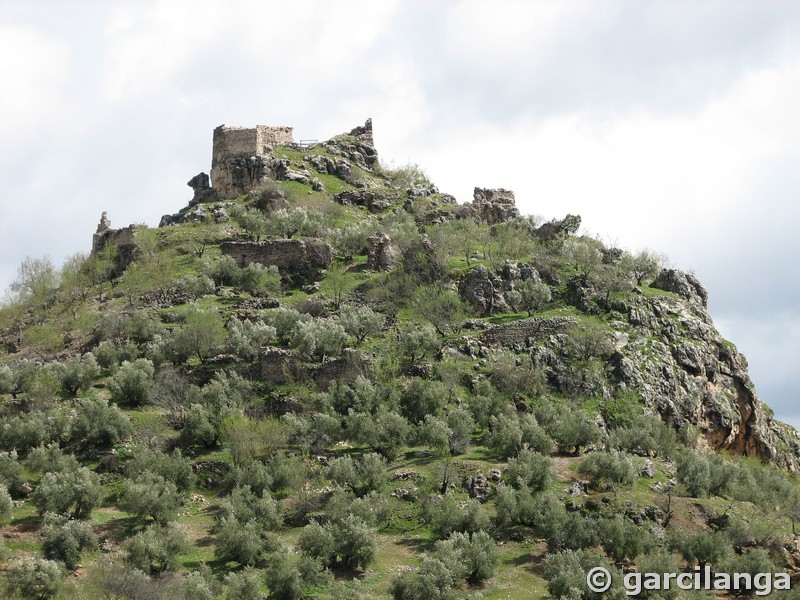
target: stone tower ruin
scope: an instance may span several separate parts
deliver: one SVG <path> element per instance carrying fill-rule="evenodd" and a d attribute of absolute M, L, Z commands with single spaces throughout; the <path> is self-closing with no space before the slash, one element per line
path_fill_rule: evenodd
<path fill-rule="evenodd" d="M 235 198 L 249 191 L 263 180 L 265 173 L 265 157 L 269 155 L 275 146 L 294 144 L 292 127 L 275 127 L 260 125 L 250 128 L 221 125 L 214 129 L 213 136 L 212 165 L 210 174 L 211 184 L 219 198 Z"/>

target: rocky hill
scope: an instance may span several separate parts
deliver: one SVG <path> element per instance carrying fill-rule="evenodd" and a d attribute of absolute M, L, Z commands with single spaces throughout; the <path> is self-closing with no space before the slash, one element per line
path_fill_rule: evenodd
<path fill-rule="evenodd" d="M 390 168 L 380 163 L 369 122 L 326 142 L 295 142 L 289 127 L 219 127 L 214 131 L 211 171 L 190 178 L 193 198 L 154 229 L 135 224 L 116 230 L 104 212 L 88 254 L 76 254 L 59 270 L 47 259 L 26 259 L 0 313 L 0 517 L 6 594 L 19 597 L 146 598 L 450 598 L 596 597 L 585 585 L 585 572 L 598 563 L 616 572 L 656 564 L 678 570 L 709 563 L 717 570 L 776 569 L 794 574 L 800 557 L 793 534 L 800 498 L 793 474 L 800 465 L 800 440 L 758 397 L 743 356 L 716 331 L 707 309 L 707 291 L 692 274 L 668 268 L 651 252 L 630 253 L 580 234 L 580 216 L 547 221 L 519 214 L 512 190 L 475 188 L 473 202 L 462 204 L 439 190 L 416 164 Z"/>

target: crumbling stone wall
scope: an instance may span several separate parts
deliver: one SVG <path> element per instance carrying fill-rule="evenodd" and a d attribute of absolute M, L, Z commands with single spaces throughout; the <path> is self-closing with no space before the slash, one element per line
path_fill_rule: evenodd
<path fill-rule="evenodd" d="M 219 198 L 234 198 L 248 192 L 254 187 L 262 182 L 266 174 L 264 158 L 271 153 L 275 145 L 287 145 L 293 143 L 293 129 L 289 127 L 274 127 L 259 125 L 253 128 L 235 127 L 222 125 L 214 129 L 213 140 L 211 178 L 212 185 Z"/>
<path fill-rule="evenodd" d="M 354 383 L 359 376 L 370 378 L 373 362 L 371 357 L 352 349 L 345 349 L 341 358 L 329 360 L 317 365 L 305 363 L 298 354 L 290 350 L 279 348 L 267 348 L 262 351 L 260 376 L 263 381 L 277 385 L 282 385 L 291 381 L 300 382 L 308 382 L 312 379 L 321 390 L 327 390 L 333 381 L 337 381 L 348 384 Z"/>
<path fill-rule="evenodd" d="M 133 261 L 135 257 L 136 245 L 135 237 L 136 231 L 136 226 L 134 225 L 119 229 L 113 229 L 106 212 L 104 211 L 92 240 L 92 245 L 91 256 L 96 255 L 104 249 L 108 243 L 116 247 L 116 265 L 114 271 L 114 276 L 120 276 Z"/>
<path fill-rule="evenodd" d="M 484 344 L 505 347 L 525 347 L 530 340 L 541 341 L 551 336 L 563 333 L 569 325 L 576 323 L 577 319 L 573 317 L 534 317 L 504 325 L 496 326 L 482 334 L 481 338 Z"/>
<path fill-rule="evenodd" d="M 234 258 L 240 267 L 244 267 L 253 262 L 257 262 L 266 266 L 275 265 L 283 276 L 298 282 L 305 280 L 312 280 L 318 275 L 319 271 L 330 267 L 333 259 L 333 250 L 330 245 L 321 240 L 316 239 L 298 240 L 275 240 L 260 242 L 248 242 L 238 241 L 224 242 L 221 246 L 221 252 Z"/>

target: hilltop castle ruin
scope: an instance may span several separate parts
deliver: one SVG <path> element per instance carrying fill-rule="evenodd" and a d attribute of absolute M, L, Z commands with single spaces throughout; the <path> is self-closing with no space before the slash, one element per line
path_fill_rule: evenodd
<path fill-rule="evenodd" d="M 290 145 L 294 143 L 292 127 L 277 127 L 261 125 L 251 128 L 220 125 L 213 132 L 212 164 L 210 173 L 211 185 L 216 192 L 217 197 L 226 199 L 235 198 L 249 191 L 264 179 L 266 159 L 277 145 Z"/>

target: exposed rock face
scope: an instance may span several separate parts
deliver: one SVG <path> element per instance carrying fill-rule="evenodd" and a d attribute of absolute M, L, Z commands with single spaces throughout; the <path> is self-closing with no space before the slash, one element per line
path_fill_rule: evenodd
<path fill-rule="evenodd" d="M 187 185 L 193 189 L 194 193 L 192 200 L 189 203 L 189 207 L 200 202 L 216 199 L 217 196 L 216 191 L 211 188 L 209 176 L 205 173 L 201 172 L 188 181 Z"/>
<path fill-rule="evenodd" d="M 398 246 L 393 243 L 390 236 L 382 232 L 377 232 L 368 239 L 368 268 L 375 270 L 390 270 L 394 265 L 400 254 L 400 250 Z"/>
<path fill-rule="evenodd" d="M 159 223 L 159 227 L 167 227 L 173 225 L 196 222 L 201 223 L 211 221 L 218 223 L 223 223 L 229 221 L 228 209 L 236 206 L 234 202 L 227 201 L 225 202 L 210 202 L 202 203 L 194 202 L 183 208 L 177 213 L 170 215 L 163 215 Z"/>
<path fill-rule="evenodd" d="M 502 222 L 511 218 L 519 216 L 519 210 L 516 208 L 514 192 L 500 188 L 496 189 L 488 189 L 475 187 L 472 206 L 476 212 L 477 217 L 483 222 L 491 224 Z"/>
<path fill-rule="evenodd" d="M 702 304 L 702 296 L 693 291 L 688 305 L 671 297 L 640 298 L 631 306 L 629 320 L 638 336 L 631 336 L 612 358 L 615 368 L 615 375 L 619 382 L 637 390 L 648 405 L 669 421 L 678 425 L 688 422 L 700 428 L 711 445 L 715 448 L 787 463 L 787 458 L 779 459 L 774 439 L 769 430 L 769 417 L 749 378 L 745 359 L 733 346 L 724 341 L 714 327 Z"/>
<path fill-rule="evenodd" d="M 224 242 L 221 246 L 222 253 L 233 257 L 241 268 L 253 262 L 257 262 L 266 266 L 275 265 L 280 271 L 282 276 L 289 278 L 296 282 L 309 281 L 314 281 L 321 270 L 328 269 L 332 263 L 333 251 L 330 245 L 323 241 L 315 239 L 297 240 L 275 240 L 260 242 L 250 242 L 238 241 Z"/>
<path fill-rule="evenodd" d="M 651 285 L 652 287 L 675 293 L 693 303 L 707 309 L 708 294 L 705 288 L 694 275 L 673 269 L 663 269 Z"/>
<path fill-rule="evenodd" d="M 557 220 L 552 220 L 544 224 L 537 229 L 535 233 L 541 240 L 546 241 L 565 237 L 566 235 L 575 234 L 579 229 L 581 222 L 581 217 L 578 215 L 572 215 L 568 214 L 563 219 Z"/>
<path fill-rule="evenodd" d="M 490 272 L 484 265 L 479 265 L 468 272 L 459 283 L 459 292 L 461 299 L 470 304 L 484 317 L 507 309 L 504 293 L 515 288 L 515 282 L 528 280 L 541 281 L 538 271 L 531 265 L 527 263 L 517 263 L 507 262 L 498 273 Z"/>
<path fill-rule="evenodd" d="M 490 315 L 507 307 L 503 294 L 503 283 L 499 276 L 492 274 L 483 264 L 471 269 L 459 284 L 459 294 L 463 300 L 471 304 L 483 316 Z"/>
<path fill-rule="evenodd" d="M 610 323 L 614 331 L 608 334 L 611 353 L 594 358 L 605 363 L 613 388 L 633 390 L 641 397 L 645 407 L 676 428 L 690 424 L 699 429 L 713 448 L 767 460 L 794 470 L 800 469 L 800 440 L 797 432 L 772 420 L 769 410 L 758 397 L 748 374 L 746 359 L 717 332 L 705 308 L 706 294 L 696 279 L 679 272 L 663 273 L 662 283 L 669 286 L 682 296 L 635 297 L 623 307 L 626 313 L 620 320 Z M 545 368 L 549 382 L 557 386 L 568 380 L 574 371 L 568 358 L 568 328 L 578 319 L 567 317 L 554 318 L 534 318 L 492 328 L 482 334 L 481 340 L 484 344 L 509 348 L 517 352 L 530 352 L 538 364 Z M 604 388 L 596 392 L 608 397 L 614 390 Z"/>
<path fill-rule="evenodd" d="M 329 153 L 345 157 L 353 163 L 364 169 L 371 170 L 378 162 L 378 153 L 374 146 L 372 119 L 367 119 L 364 125 L 352 129 L 349 133 L 338 136 L 323 144 L 325 148 Z"/>

